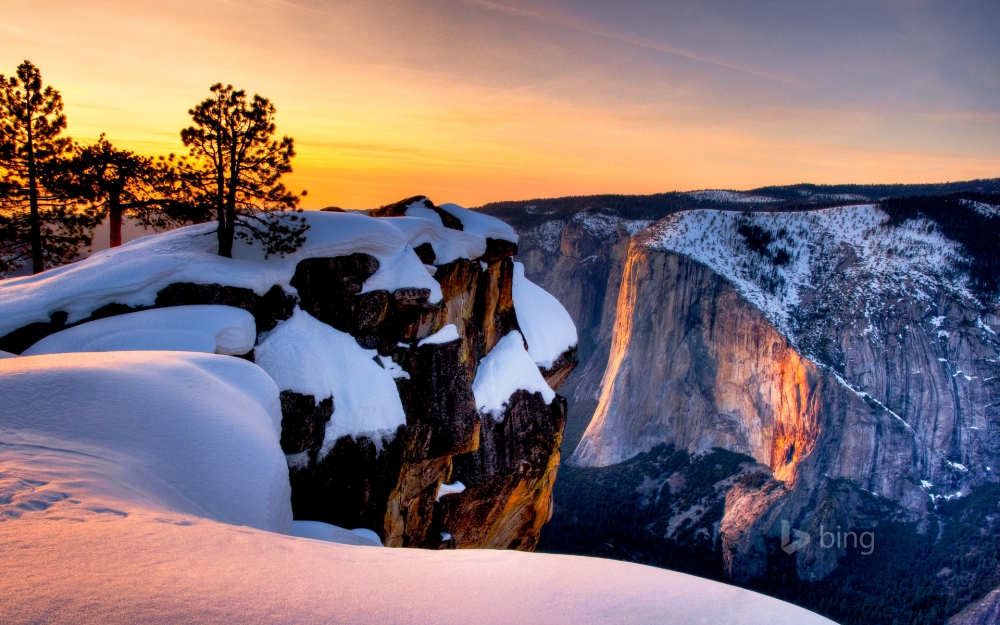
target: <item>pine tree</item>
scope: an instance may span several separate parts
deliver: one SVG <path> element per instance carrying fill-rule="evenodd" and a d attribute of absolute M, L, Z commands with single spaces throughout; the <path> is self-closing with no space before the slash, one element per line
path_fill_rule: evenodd
<path fill-rule="evenodd" d="M 308 228 L 296 209 L 300 197 L 289 192 L 280 181 L 281 176 L 292 171 L 291 160 L 294 155 L 293 139 L 287 136 L 278 141 L 273 139 L 275 107 L 267 99 L 255 94 L 250 100 L 244 91 L 217 83 L 210 88 L 212 95 L 189 111 L 195 125 L 181 131 L 181 139 L 191 152 L 180 164 L 181 177 L 192 193 L 196 204 L 213 212 L 218 222 L 219 255 L 231 258 L 234 238 L 262 242 L 266 255 L 291 253 L 305 241 L 304 233 Z"/>
<path fill-rule="evenodd" d="M 210 219 L 210 214 L 193 209 L 185 199 L 176 169 L 175 157 L 155 159 L 138 155 L 133 152 L 116 148 L 102 134 L 97 143 L 86 146 L 75 146 L 72 157 L 57 177 L 56 184 L 68 195 L 87 202 L 101 219 L 108 218 L 110 230 L 110 247 L 121 246 L 123 216 L 131 216 L 145 226 L 160 230 L 178 226 L 185 223 Z"/>
<path fill-rule="evenodd" d="M 67 196 L 59 192 L 52 183 L 72 144 L 71 139 L 60 135 L 67 125 L 60 93 L 50 86 L 43 86 L 40 71 L 27 60 L 17 67 L 16 76 L 6 77 L 0 74 L 0 237 L 0 275 L 20 267 L 30 257 L 33 273 L 70 261 L 78 255 L 82 247 L 90 244 L 92 227 L 97 223 L 94 216 L 83 211 Z"/>

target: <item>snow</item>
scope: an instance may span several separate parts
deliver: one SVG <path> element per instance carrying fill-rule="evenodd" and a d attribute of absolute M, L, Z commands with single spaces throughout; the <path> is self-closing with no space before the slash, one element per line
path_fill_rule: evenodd
<path fill-rule="evenodd" d="M 76 352 L 139 351 L 181 351 L 241 355 L 252 351 L 256 338 L 255 318 L 247 311 L 229 306 L 199 305 L 163 308 L 141 311 L 88 322 L 53 334 L 36 343 L 24 352 L 25 356 L 45 354 Z"/>
<path fill-rule="evenodd" d="M 0 359 L 13 358 L 19 357 L 18 356 L 18 355 L 3 351 L 0 351 Z"/>
<path fill-rule="evenodd" d="M 643 235 L 645 244 L 682 253 L 706 265 L 732 282 L 744 297 L 762 311 L 779 330 L 794 343 L 790 320 L 804 291 L 815 288 L 813 277 L 832 274 L 846 247 L 853 252 L 858 261 L 842 270 L 845 278 L 855 278 L 866 285 L 866 294 L 855 303 L 863 307 L 878 299 L 889 301 L 907 295 L 921 301 L 934 302 L 941 291 L 948 290 L 963 298 L 973 298 L 967 287 L 967 273 L 961 270 L 963 255 L 960 246 L 944 237 L 926 220 L 912 220 L 890 227 L 887 215 L 875 205 L 858 205 L 799 212 L 758 212 L 748 213 L 710 209 L 689 210 L 671 215 L 650 226 Z M 741 225 L 756 226 L 771 233 L 773 238 L 767 249 L 770 255 L 784 249 L 790 257 L 787 264 L 775 265 L 771 259 L 752 250 L 738 230 Z M 861 312 L 867 317 L 871 311 L 866 308 Z"/>
<path fill-rule="evenodd" d="M 17 517 L 20 511 L 48 509 L 63 492 L 72 514 L 76 482 L 88 483 L 96 470 L 117 480 L 112 494 L 122 500 L 150 502 L 186 514 L 273 531 L 286 532 L 292 520 L 287 466 L 279 445 L 281 416 L 277 387 L 260 368 L 244 360 L 226 356 L 180 352 L 108 352 L 30 356 L 0 361 L 0 450 L 29 464 L 68 463 L 65 487 L 42 488 L 0 511 L 0 517 Z"/>
<path fill-rule="evenodd" d="M 439 208 L 457 218 L 462 223 L 464 232 L 475 234 L 483 237 L 499 240 L 504 240 L 517 244 L 518 236 L 512 227 L 500 220 L 491 216 L 466 209 L 456 204 L 446 203 L 439 205 Z"/>
<path fill-rule="evenodd" d="M 440 533 L 442 541 L 450 541 L 453 537 L 450 533 L 444 532 Z"/>
<path fill-rule="evenodd" d="M 319 456 L 324 457 L 338 440 L 344 436 L 369 437 L 378 445 L 385 439 L 391 440 L 399 426 L 405 424 L 405 415 L 393 376 L 373 360 L 378 351 L 363 349 L 353 337 L 317 320 L 297 307 L 290 319 L 280 322 L 271 332 L 263 333 L 255 353 L 256 363 L 273 378 L 279 389 L 313 396 L 317 403 L 333 396 L 334 412 L 326 427 L 324 443 Z"/>
<path fill-rule="evenodd" d="M 356 529 L 346 529 L 333 525 L 321 522 L 304 520 L 291 522 L 290 535 L 298 537 L 350 545 L 383 547 L 381 540 L 375 532 L 364 528 Z"/>
<path fill-rule="evenodd" d="M 937 316 L 930 319 L 931 324 L 937 328 L 939 328 L 946 319 L 946 316 Z"/>
<path fill-rule="evenodd" d="M 394 379 L 410 379 L 409 373 L 402 369 L 403 368 L 389 356 L 385 356 L 379 355 L 378 358 L 383 368 Z"/>
<path fill-rule="evenodd" d="M 368 253 L 380 261 L 379 270 L 364 283 L 362 293 L 383 289 L 393 291 L 405 287 L 430 289 L 430 303 L 441 302 L 441 287 L 427 272 L 402 233 L 387 220 L 350 212 L 340 213 L 316 211 L 303 216 L 310 226 L 303 246 L 288 256 L 266 258 L 260 245 L 238 240 L 234 243 L 233 259 L 217 256 L 216 223 L 199 224 L 141 238 L 116 248 L 100 251 L 81 261 L 36 275 L 0 281 L 0 336 L 34 322 L 47 322 L 54 311 L 68 312 L 68 324 L 81 320 L 105 304 L 116 303 L 137 307 L 153 305 L 158 291 L 173 283 L 217 284 L 250 289 L 261 296 L 275 285 L 294 293 L 289 284 L 298 262 L 306 258 L 343 256 L 355 253 Z"/>
<path fill-rule="evenodd" d="M 546 404 L 550 404 L 555 396 L 555 392 L 548 386 L 531 357 L 524 348 L 522 335 L 517 331 L 512 331 L 501 339 L 479 364 L 473 384 L 473 391 L 478 411 L 489 414 L 496 420 L 501 420 L 508 401 L 517 390 L 524 390 L 530 393 L 540 392 Z"/>
<path fill-rule="evenodd" d="M 974 209 L 980 215 L 993 218 L 1000 217 L 1000 206 L 980 202 L 971 200 L 961 199 L 961 203 Z"/>
<path fill-rule="evenodd" d="M 728 585 L 656 568 L 604 559 L 498 550 L 436 550 L 362 548 L 237 527 L 135 504 L 126 506 L 113 500 L 86 498 L 81 506 L 124 508 L 129 516 L 80 512 L 77 523 L 47 511 L 4 523 L 0 554 L 4 575 L 4 592 L 0 594 L 0 612 L 9 623 L 41 622 L 86 625 L 120 622 L 225 624 L 234 623 L 482 624 L 607 623 L 682 625 L 701 622 L 716 625 L 831 625 L 831 621 L 781 601 Z M 24 479 L 55 481 L 52 469 L 23 470 Z"/>
<path fill-rule="evenodd" d="M 435 333 L 419 341 L 416 347 L 420 347 L 426 344 L 442 344 L 452 342 L 460 339 L 457 328 L 455 324 L 447 324 Z"/>
<path fill-rule="evenodd" d="M 525 233 L 524 238 L 535 243 L 540 248 L 545 251 L 552 253 L 558 252 L 560 248 L 562 233 L 565 227 L 566 223 L 560 220 L 547 221 Z"/>
<path fill-rule="evenodd" d="M 439 501 L 441 497 L 453 494 L 457 494 L 465 491 L 466 489 L 465 485 L 459 481 L 449 484 L 440 484 L 436 498 Z"/>
<path fill-rule="evenodd" d="M 620 229 L 624 229 L 630 237 L 649 226 L 652 222 L 648 220 L 634 220 L 624 219 L 616 215 L 593 211 L 588 211 L 575 214 L 572 221 L 580 224 L 591 236 L 600 239 L 608 238 Z"/>
<path fill-rule="evenodd" d="M 495 550 L 367 549 L 329 541 L 363 542 L 372 532 L 291 520 L 287 467 L 279 445 L 278 387 L 256 366 L 241 359 L 207 354 L 166 352 L 118 352 L 21 357 L 0 361 L 0 526 L 0 566 L 4 581 L 0 609 L 5 623 L 61 622 L 85 625 L 113 622 L 176 623 L 487 623 L 667 623 L 829 625 L 830 621 L 783 602 L 734 587 L 665 570 L 612 560 Z"/>
<path fill-rule="evenodd" d="M 406 216 L 428 220 L 439 226 L 444 227 L 442 218 L 437 212 L 427 207 L 425 203 L 428 200 L 424 199 L 413 202 L 408 206 L 405 212 Z"/>
<path fill-rule="evenodd" d="M 688 196 L 698 201 L 709 201 L 721 203 L 766 203 L 779 202 L 779 199 L 766 196 L 753 196 L 738 192 L 723 190 L 702 190 L 688 193 Z"/>
<path fill-rule="evenodd" d="M 422 217 L 390 217 L 385 219 L 403 233 L 411 247 L 415 248 L 423 243 L 429 243 L 435 252 L 435 265 L 442 265 L 461 259 L 476 259 L 486 252 L 486 238 L 477 234 L 443 227 L 439 214 L 426 208 L 420 209 L 433 215 L 437 221 Z M 413 209 L 409 209 L 406 214 L 409 215 Z"/>
<path fill-rule="evenodd" d="M 512 294 L 518 324 L 528 345 L 528 353 L 537 366 L 547 369 L 566 351 L 577 345 L 578 337 L 576 328 L 569 314 L 557 299 L 546 291 L 525 278 L 523 264 L 515 261 Z"/>

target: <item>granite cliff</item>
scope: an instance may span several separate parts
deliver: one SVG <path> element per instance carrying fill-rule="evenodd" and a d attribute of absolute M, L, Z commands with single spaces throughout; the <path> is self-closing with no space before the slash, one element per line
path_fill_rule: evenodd
<path fill-rule="evenodd" d="M 922 541 L 965 524 L 944 509 L 997 483 L 1000 355 L 996 246 L 1000 213 L 996 197 L 973 193 L 869 202 L 856 192 L 825 197 L 819 206 L 791 206 L 782 194 L 706 192 L 688 195 L 707 209 L 680 202 L 651 223 L 610 203 L 566 215 L 542 202 L 528 207 L 520 254 L 531 277 L 562 298 L 580 326 L 582 370 L 572 377 L 569 435 L 584 429 L 563 474 L 610 484 L 624 472 L 645 472 L 620 499 L 648 518 L 633 530 L 663 544 L 604 542 L 608 555 L 700 570 L 685 559 L 684 549 L 719 559 L 719 576 L 751 586 L 767 577 L 819 582 L 859 555 L 856 546 L 824 548 L 819 537 L 831 528 L 890 533 L 889 527 L 912 527 Z M 717 476 L 696 497 L 685 474 L 722 450 L 743 455 L 745 463 Z M 588 512 L 559 497 L 557 488 L 558 550 L 573 550 L 565 532 L 579 534 Z M 691 458 L 688 469 L 650 466 L 647 456 L 664 443 Z M 938 577 L 927 584 L 951 598 L 988 583 L 988 576 L 973 580 Z M 811 544 L 783 552 L 782 524 L 813 536 Z M 702 527 L 705 544 L 689 542 L 691 527 Z M 661 505 L 659 521 L 646 513 Z"/>

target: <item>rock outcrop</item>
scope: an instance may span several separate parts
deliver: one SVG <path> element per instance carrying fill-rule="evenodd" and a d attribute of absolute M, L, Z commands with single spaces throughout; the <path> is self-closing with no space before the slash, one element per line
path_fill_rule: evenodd
<path fill-rule="evenodd" d="M 294 518 L 374 530 L 387 546 L 438 548 L 488 547 L 532 550 L 552 508 L 552 489 L 560 459 L 559 450 L 566 418 L 566 401 L 518 390 L 505 402 L 502 416 L 479 413 L 472 388 L 480 362 L 502 338 L 520 329 L 512 295 L 517 236 L 503 223 L 453 206 L 446 210 L 419 196 L 372 212 L 382 217 L 405 217 L 397 221 L 329 211 L 308 218 L 324 229 L 294 263 L 284 258 L 260 269 L 287 282 L 262 289 L 252 261 L 219 259 L 200 247 L 202 225 L 166 235 L 180 242 L 163 252 L 147 240 L 152 254 L 173 254 L 168 263 L 178 264 L 176 248 L 197 262 L 213 263 L 213 275 L 226 277 L 231 263 L 239 272 L 244 286 L 165 281 L 167 262 L 149 264 L 155 274 L 130 276 L 123 286 L 95 275 L 86 278 L 108 291 L 97 297 L 82 289 L 77 295 L 56 283 L 45 284 L 52 301 L 69 302 L 71 313 L 14 286 L 23 310 L 48 311 L 50 322 L 36 322 L 9 330 L 0 340 L 5 350 L 18 353 L 48 335 L 74 325 L 144 309 L 195 304 L 222 304 L 247 310 L 255 317 L 260 342 L 295 318 L 351 344 L 352 354 L 369 352 L 359 362 L 391 377 L 406 421 L 393 431 L 330 437 L 330 427 L 347 407 L 330 395 L 302 393 L 294 383 L 279 382 L 282 423 L 281 446 L 289 461 Z M 576 364 L 575 345 L 535 374 L 556 391 Z M 113 262 L 104 257 L 101 264 L 80 264 L 77 273 L 108 271 Z M 458 259 L 442 259 L 432 243 L 410 239 L 430 232 L 439 249 Z M 455 333 L 440 340 L 423 340 L 451 327 Z M 282 367 L 280 353 L 267 366 L 259 355 L 261 366 Z M 393 288 L 367 288 L 378 278 Z M 114 253 L 126 259 L 133 251 L 124 246 Z M 317 249 L 349 251 L 324 257 Z M 350 241 L 345 232 L 356 232 L 365 242 Z M 449 233 L 466 230 L 452 242 Z"/>

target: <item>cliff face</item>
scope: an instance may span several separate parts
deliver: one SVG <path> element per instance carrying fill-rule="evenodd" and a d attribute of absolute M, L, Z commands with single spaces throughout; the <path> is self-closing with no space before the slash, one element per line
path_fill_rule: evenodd
<path fill-rule="evenodd" d="M 565 402 L 560 398 L 547 405 L 538 393 L 518 392 L 512 397 L 500 421 L 478 413 L 472 389 L 478 363 L 509 332 L 518 329 L 512 298 L 513 264 L 509 255 L 480 266 L 480 261 L 459 260 L 436 268 L 444 299 L 440 305 L 413 304 L 391 305 L 387 294 L 376 296 L 386 302 L 371 310 L 364 297 L 351 300 L 361 307 L 348 317 L 337 316 L 337 306 L 320 305 L 301 284 L 297 289 L 310 313 L 338 328 L 362 328 L 368 345 L 400 366 L 410 377 L 396 379 L 407 420 L 387 445 L 369 438 L 343 437 L 325 456 L 321 445 L 304 440 L 286 452 L 302 454 L 292 464 L 293 509 L 297 518 L 319 520 L 345 527 L 367 527 L 381 533 L 387 546 L 439 548 L 534 548 L 541 527 L 551 515 L 551 492 L 559 462 L 559 446 L 565 421 Z M 456 326 L 460 340 L 416 345 L 424 338 L 450 323 Z M 286 412 L 282 428 L 310 420 L 312 415 Z M 466 488 L 462 492 L 439 496 L 439 486 L 459 482 Z M 314 277 L 319 285 L 330 284 L 341 273 Z M 316 405 L 311 396 L 304 404 Z"/>
<path fill-rule="evenodd" d="M 288 258 L 267 259 L 250 247 L 237 249 L 236 259 L 220 259 L 205 241 L 212 224 L 193 226 L 111 250 L 60 272 L 0 284 L 0 309 L 8 312 L 0 342 L 6 351 L 20 352 L 47 335 L 95 320 L 147 309 L 202 304 L 231 306 L 251 312 L 257 324 L 257 348 L 242 357 L 256 361 L 279 384 L 282 418 L 281 446 L 288 459 L 294 519 L 322 521 L 343 527 L 374 529 L 386 546 L 438 548 L 505 548 L 532 550 L 552 510 L 552 491 L 566 417 L 566 401 L 554 393 L 576 365 L 575 344 L 534 363 L 520 335 L 545 337 L 532 301 L 514 305 L 516 234 L 500 221 L 453 206 L 444 209 L 419 196 L 373 212 L 384 219 L 359 214 L 327 213 L 307 215 L 310 228 L 305 247 Z M 492 390 L 503 386 L 502 405 L 483 405 L 475 390 L 482 363 L 504 337 L 512 337 L 519 365 L 507 357 L 482 384 Z M 349 378 L 359 383 L 345 390 L 340 381 Z"/>
<path fill-rule="evenodd" d="M 819 528 L 872 529 L 888 519 L 914 523 L 920 533 L 930 528 L 938 502 L 960 498 L 995 479 L 998 375 L 997 309 L 970 289 L 975 258 L 922 214 L 894 221 L 871 205 L 806 212 L 772 213 L 696 210 L 669 216 L 637 234 L 621 228 L 587 229 L 588 213 L 525 230 L 526 265 L 579 316 L 581 333 L 592 341 L 574 388 L 578 404 L 593 397 L 594 415 L 569 463 L 609 469 L 665 442 L 695 455 L 717 447 L 754 457 L 764 478 L 726 486 L 724 513 L 714 530 L 727 577 L 746 583 L 763 575 L 778 553 L 782 521 L 813 536 L 813 543 L 788 556 L 799 578 L 813 581 L 831 574 L 846 550 L 819 546 Z M 603 301 L 577 304 L 603 287 Z M 587 274 L 587 260 L 601 271 Z"/>
<path fill-rule="evenodd" d="M 999 459 L 992 431 L 1000 417 L 993 403 L 998 373 L 995 311 L 983 306 L 968 291 L 958 254 L 946 239 L 934 239 L 926 222 L 889 228 L 875 208 L 833 209 L 826 215 L 757 216 L 698 211 L 667 218 L 633 239 L 626 256 L 596 413 L 570 462 L 588 467 L 620 463 L 665 441 L 696 454 L 717 447 L 746 454 L 769 469 L 781 487 L 731 489 L 719 533 L 729 575 L 742 582 L 763 574 L 767 552 L 761 540 L 777 538 L 781 518 L 808 532 L 823 526 L 857 527 L 874 521 L 855 498 L 860 490 L 899 506 L 895 517 L 912 521 L 924 519 L 939 497 L 955 497 L 993 480 L 993 468 Z M 794 555 L 799 578 L 820 579 L 836 568 L 839 552 L 810 545 Z"/>

